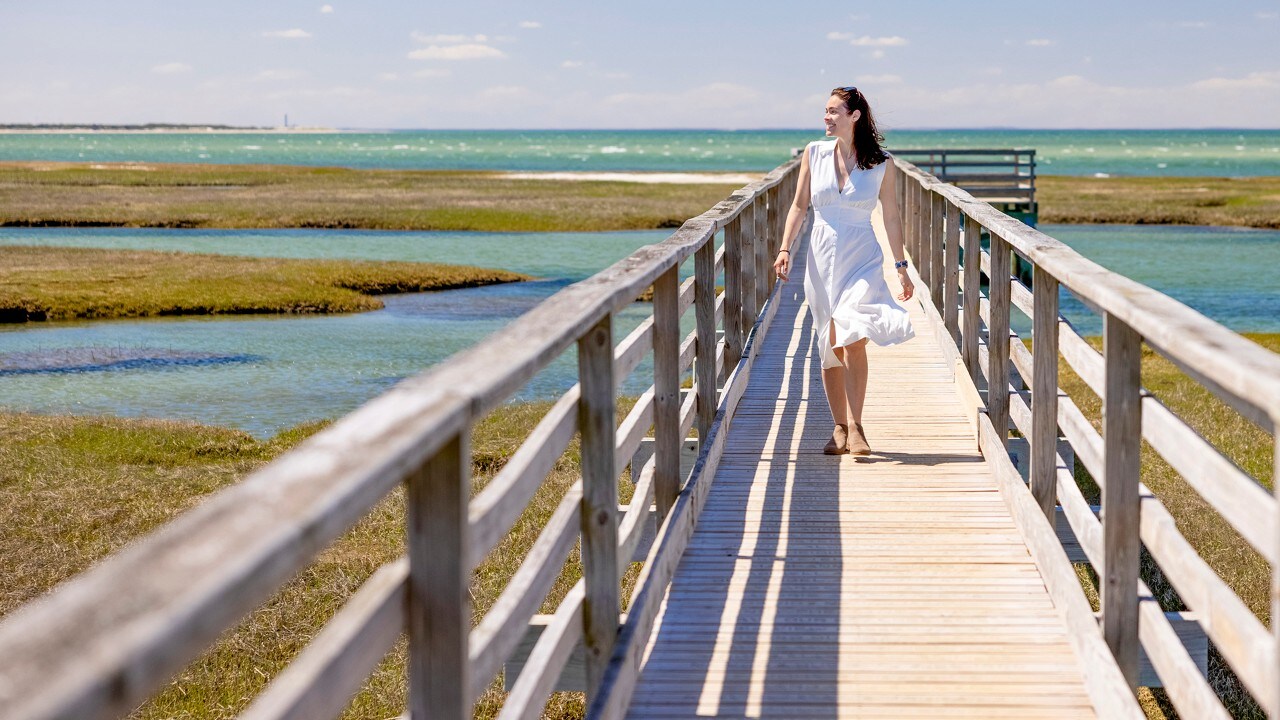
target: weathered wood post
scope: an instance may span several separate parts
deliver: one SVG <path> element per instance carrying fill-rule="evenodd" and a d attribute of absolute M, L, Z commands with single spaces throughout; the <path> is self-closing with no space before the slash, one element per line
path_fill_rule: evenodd
<path fill-rule="evenodd" d="M 996 233 L 990 232 L 990 275 L 989 279 L 990 315 L 988 340 L 989 380 L 987 395 L 987 404 L 989 415 L 1002 444 L 1007 447 L 1009 419 L 1009 330 L 1011 299 L 1010 270 L 1011 250 L 1007 242 Z"/>
<path fill-rule="evenodd" d="M 973 217 L 965 216 L 964 225 L 963 307 L 962 356 L 966 364 L 975 387 L 981 387 L 982 376 L 979 358 L 980 297 L 981 251 L 980 237 L 981 229 L 979 224 Z"/>
<path fill-rule="evenodd" d="M 695 253 L 695 282 L 694 297 L 696 324 L 695 379 L 697 391 L 698 435 L 700 443 L 705 443 L 715 416 L 717 399 L 716 354 L 717 343 L 716 338 L 715 303 L 716 299 L 714 261 L 715 249 L 713 233 Z"/>
<path fill-rule="evenodd" d="M 742 337 L 745 338 L 753 324 L 758 311 L 756 288 L 757 275 L 755 270 L 756 264 L 756 243 L 758 239 L 755 216 L 755 203 L 753 199 L 744 205 L 739 217 L 740 221 L 742 245 L 741 272 L 742 300 L 741 313 L 737 319 Z"/>
<path fill-rule="evenodd" d="M 654 485 L 659 524 L 664 520 L 679 491 L 679 458 L 681 443 L 679 432 L 680 391 L 678 366 L 680 340 L 678 298 L 678 267 L 674 265 L 659 276 L 654 285 L 654 323 L 653 344 L 655 377 L 654 382 L 655 468 Z"/>
<path fill-rule="evenodd" d="M 945 203 L 945 255 L 943 263 L 943 303 L 942 314 L 944 323 L 957 347 L 960 342 L 960 329 L 958 324 L 959 296 L 959 282 L 958 271 L 959 267 L 960 213 L 958 207 L 953 206 L 949 201 Z"/>
<path fill-rule="evenodd" d="M 618 494 L 615 461 L 615 390 L 613 364 L 612 315 L 607 315 L 578 340 L 578 353 L 580 396 L 578 407 L 578 418 L 581 435 L 581 468 L 583 491 L 581 510 L 582 540 L 581 552 L 585 594 L 583 613 L 587 699 L 589 705 L 597 692 L 611 656 L 618 632 L 620 606 L 619 599 L 617 533 Z"/>
<path fill-rule="evenodd" d="M 756 316 L 764 304 L 772 288 L 771 282 L 770 261 L 768 253 L 770 243 L 768 195 L 771 191 L 758 194 L 753 202 L 755 263 L 754 268 L 756 294 L 755 299 L 755 313 L 753 313 L 747 326 L 748 330 L 755 322 Z"/>
<path fill-rule="evenodd" d="M 943 311 L 944 288 L 946 281 L 946 275 L 944 265 L 944 226 L 946 211 L 946 203 L 944 199 L 939 193 L 930 191 L 930 216 L 929 231 L 930 253 L 930 293 L 932 302 L 939 312 Z"/>
<path fill-rule="evenodd" d="M 470 588 L 471 568 L 467 566 L 468 514 L 471 462 L 469 428 L 464 428 L 406 480 L 407 548 L 410 566 L 406 605 L 409 663 L 409 716 L 415 720 L 431 717 L 461 720 L 471 717 L 469 639 L 471 624 Z"/>
<path fill-rule="evenodd" d="M 1058 318 L 1059 296 L 1057 279 L 1039 265 L 1033 267 L 1033 322 L 1032 431 L 1030 441 L 1030 483 L 1032 494 L 1051 524 L 1055 522 L 1056 492 L 1056 474 L 1058 391 Z"/>
<path fill-rule="evenodd" d="M 740 319 L 742 312 L 742 284 L 741 259 L 742 253 L 741 216 L 732 218 L 725 227 L 724 250 L 725 299 L 724 303 L 723 320 L 725 336 L 725 375 L 727 376 L 738 363 L 742 355 L 744 340 Z"/>
<path fill-rule="evenodd" d="M 1138 619 L 1139 532 L 1140 514 L 1139 487 L 1141 431 L 1140 376 L 1141 337 L 1122 320 L 1107 312 L 1104 316 L 1104 350 L 1105 372 L 1103 407 L 1104 477 L 1102 484 L 1103 565 L 1100 593 L 1103 633 L 1120 669 L 1132 687 L 1137 686 L 1139 652 Z"/>

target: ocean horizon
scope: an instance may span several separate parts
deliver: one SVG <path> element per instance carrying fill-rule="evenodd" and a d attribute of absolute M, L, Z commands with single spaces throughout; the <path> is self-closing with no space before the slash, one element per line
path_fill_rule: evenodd
<path fill-rule="evenodd" d="M 793 150 L 824 136 L 820 130 L 659 130 L 377 130 L 349 129 L 337 131 L 289 130 L 141 131 L 41 131 L 0 133 L 0 161 L 121 162 L 300 165 L 379 169 L 531 171 L 702 172 L 766 172 L 787 159 Z M 1280 176 L 1280 130 L 1239 129 L 1091 130 L 969 128 L 965 129 L 886 129 L 886 144 L 890 149 L 1034 148 L 1038 174 L 1085 176 L 1194 176 L 1227 177 Z"/>

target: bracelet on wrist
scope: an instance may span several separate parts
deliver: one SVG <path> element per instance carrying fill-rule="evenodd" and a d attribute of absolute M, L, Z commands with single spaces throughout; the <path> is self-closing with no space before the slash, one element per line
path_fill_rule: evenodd
<path fill-rule="evenodd" d="M 905 260 L 898 261 L 894 263 L 895 269 L 902 269 L 908 267 L 908 261 L 904 259 Z"/>
<path fill-rule="evenodd" d="M 786 253 L 789 255 L 790 253 L 788 249 L 787 249 L 784 248 L 779 250 L 780 253 Z"/>

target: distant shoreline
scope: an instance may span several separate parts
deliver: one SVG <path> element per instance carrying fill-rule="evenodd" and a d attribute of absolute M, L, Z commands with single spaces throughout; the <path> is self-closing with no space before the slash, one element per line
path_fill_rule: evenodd
<path fill-rule="evenodd" d="M 318 133 L 329 134 L 345 132 L 337 129 L 324 127 L 256 127 L 209 125 L 148 125 L 0 125 L 0 134 L 187 134 L 191 133 L 210 134 L 305 134 Z"/>

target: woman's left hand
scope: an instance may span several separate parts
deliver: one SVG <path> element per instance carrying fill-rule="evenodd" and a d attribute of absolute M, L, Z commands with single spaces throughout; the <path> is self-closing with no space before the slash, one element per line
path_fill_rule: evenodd
<path fill-rule="evenodd" d="M 898 299 L 904 301 L 911 299 L 914 293 L 914 285 L 908 274 L 907 268 L 898 268 L 898 277 L 903 291 L 898 295 Z"/>

